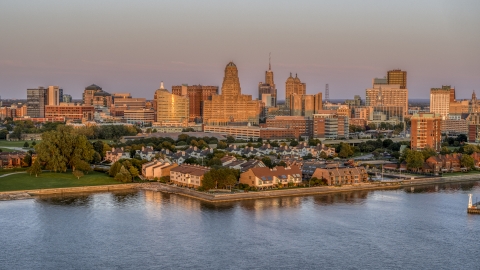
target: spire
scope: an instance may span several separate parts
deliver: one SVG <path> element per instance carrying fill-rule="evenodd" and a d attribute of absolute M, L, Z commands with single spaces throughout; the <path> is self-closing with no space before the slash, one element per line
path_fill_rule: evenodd
<path fill-rule="evenodd" d="M 271 71 L 271 53 L 269 53 L 269 71 Z"/>
<path fill-rule="evenodd" d="M 296 78 L 298 78 L 297 72 L 296 74 Z"/>
<path fill-rule="evenodd" d="M 160 89 L 164 89 L 164 85 L 162 80 L 160 84 Z"/>

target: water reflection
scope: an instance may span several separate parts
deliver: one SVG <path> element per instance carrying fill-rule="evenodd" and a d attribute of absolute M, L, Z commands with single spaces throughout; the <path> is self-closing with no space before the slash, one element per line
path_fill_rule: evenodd
<path fill-rule="evenodd" d="M 355 192 L 341 193 L 333 194 L 319 195 L 314 197 L 314 202 L 317 204 L 325 205 L 337 203 L 344 203 L 351 204 L 355 203 L 356 204 L 364 201 L 368 196 L 371 191 L 353 191 Z"/>
<path fill-rule="evenodd" d="M 470 191 L 475 189 L 476 188 L 480 187 L 480 182 L 466 182 L 464 183 L 452 183 L 440 184 L 421 186 L 409 187 L 402 189 L 407 193 L 425 193 L 446 192 L 454 192 L 459 190 L 466 191 Z"/>

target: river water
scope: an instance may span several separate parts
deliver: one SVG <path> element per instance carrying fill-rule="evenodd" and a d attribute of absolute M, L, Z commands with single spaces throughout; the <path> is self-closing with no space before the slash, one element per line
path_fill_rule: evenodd
<path fill-rule="evenodd" d="M 140 191 L 116 193 L 102 193 L 61 197 L 47 197 L 30 200 L 0 202 L 0 269 L 480 269 L 480 215 L 467 215 L 466 210 L 469 192 L 480 197 L 480 182 L 464 183 L 384 191 L 368 191 L 329 195 L 265 199 L 217 204 L 211 204 L 176 195 L 150 191 Z"/>

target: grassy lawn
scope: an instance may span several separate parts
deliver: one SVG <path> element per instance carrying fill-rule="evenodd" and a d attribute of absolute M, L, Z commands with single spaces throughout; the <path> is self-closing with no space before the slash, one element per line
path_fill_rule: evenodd
<path fill-rule="evenodd" d="M 62 173 L 44 172 L 37 177 L 31 176 L 27 173 L 22 173 L 1 177 L 0 178 L 0 191 L 12 191 L 19 190 L 38 189 L 53 188 L 70 187 L 89 186 L 115 184 L 120 184 L 120 182 L 116 181 L 104 173 L 94 172 L 90 172 L 79 179 L 73 176 L 72 172 Z"/>
<path fill-rule="evenodd" d="M 24 145 L 25 141 L 12 141 L 0 140 L 0 147 L 23 147 Z M 33 141 L 29 140 L 25 142 L 27 142 L 29 142 L 30 147 Z M 40 142 L 38 141 L 34 141 L 38 144 Z"/>
<path fill-rule="evenodd" d="M 442 175 L 443 177 L 452 176 L 470 175 L 475 174 L 480 174 L 480 171 L 474 170 L 470 170 L 472 171 L 464 172 L 457 172 L 449 173 L 445 173 Z"/>
<path fill-rule="evenodd" d="M 3 152 L 13 152 L 16 150 L 5 148 L 0 147 L 0 148 L 2 151 Z"/>
<path fill-rule="evenodd" d="M 24 167 L 25 168 L 18 168 L 6 169 L 0 168 L 0 176 L 6 174 L 12 173 L 15 172 L 25 171 L 28 169 Z"/>

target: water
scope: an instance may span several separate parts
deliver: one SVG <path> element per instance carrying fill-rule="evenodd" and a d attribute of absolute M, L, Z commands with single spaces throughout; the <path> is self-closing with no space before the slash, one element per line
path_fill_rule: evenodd
<path fill-rule="evenodd" d="M 176 195 L 156 192 L 103 193 L 65 197 L 48 197 L 32 200 L 0 202 L 0 269 L 480 269 L 480 215 L 466 215 L 469 192 L 480 197 L 480 183 L 467 183 L 401 190 L 360 192 L 331 195 L 267 199 L 217 204 L 210 204 Z"/>

